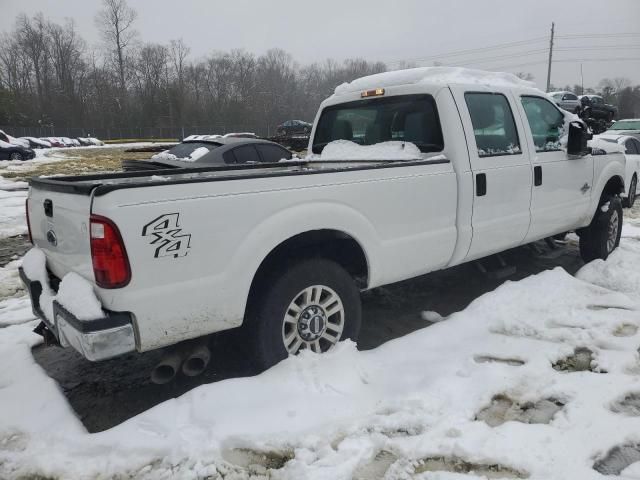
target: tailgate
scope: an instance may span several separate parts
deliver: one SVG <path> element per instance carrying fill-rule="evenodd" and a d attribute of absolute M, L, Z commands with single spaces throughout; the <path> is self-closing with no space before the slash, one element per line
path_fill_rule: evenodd
<path fill-rule="evenodd" d="M 43 250 L 47 258 L 47 265 L 50 271 L 57 277 L 61 279 L 66 273 L 73 271 L 93 282 L 93 271 L 88 230 L 92 196 L 85 194 L 71 193 L 48 190 L 46 186 L 32 185 L 30 189 L 28 204 L 29 212 L 29 220 L 33 242 L 39 248 Z"/>

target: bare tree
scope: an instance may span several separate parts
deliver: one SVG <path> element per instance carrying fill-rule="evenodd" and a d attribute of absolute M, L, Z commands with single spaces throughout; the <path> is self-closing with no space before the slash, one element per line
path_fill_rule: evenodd
<path fill-rule="evenodd" d="M 126 0 L 103 0 L 103 9 L 95 16 L 95 22 L 101 33 L 103 39 L 108 48 L 115 56 L 117 64 L 121 92 L 126 92 L 126 77 L 125 72 L 126 54 L 126 50 L 137 37 L 137 31 L 132 27 L 137 17 L 137 12 L 128 5 Z"/>

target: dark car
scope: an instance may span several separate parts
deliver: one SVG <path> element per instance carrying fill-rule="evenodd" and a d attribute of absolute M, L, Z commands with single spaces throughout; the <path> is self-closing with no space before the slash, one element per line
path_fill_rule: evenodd
<path fill-rule="evenodd" d="M 617 107 L 605 103 L 603 97 L 596 95 L 584 95 L 580 97 L 583 111 L 583 116 L 587 118 L 593 118 L 597 120 L 603 120 L 607 122 L 611 122 L 617 113 Z"/>
<path fill-rule="evenodd" d="M 150 160 L 125 160 L 121 163 L 125 171 L 139 170 L 153 170 L 175 168 L 209 167 L 219 165 L 229 165 L 253 163 L 276 163 L 283 159 L 288 160 L 292 158 L 292 154 L 289 150 L 274 142 L 259 139 L 233 138 L 219 138 L 203 141 L 185 142 L 164 153 L 175 151 L 179 147 L 191 149 L 191 153 L 205 146 L 209 149 L 209 152 L 194 159 L 186 158 L 180 159 L 160 154 L 155 156 Z M 200 146 L 193 148 L 192 143 Z"/>
<path fill-rule="evenodd" d="M 35 157 L 35 153 L 32 149 L 0 141 L 0 160 L 27 160 L 31 159 Z"/>
<path fill-rule="evenodd" d="M 281 124 L 276 127 L 276 136 L 283 137 L 295 135 L 309 135 L 312 129 L 312 124 L 299 120 L 290 120 Z"/>

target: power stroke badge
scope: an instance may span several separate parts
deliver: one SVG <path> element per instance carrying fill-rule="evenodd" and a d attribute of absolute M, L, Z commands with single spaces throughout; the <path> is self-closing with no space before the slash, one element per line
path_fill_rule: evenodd
<path fill-rule="evenodd" d="M 175 258 L 186 256 L 188 254 L 190 247 L 191 234 L 185 233 L 179 226 L 179 212 L 161 215 L 144 226 L 142 232 L 142 237 L 149 237 L 149 244 L 155 247 L 154 258 L 173 256 Z"/>

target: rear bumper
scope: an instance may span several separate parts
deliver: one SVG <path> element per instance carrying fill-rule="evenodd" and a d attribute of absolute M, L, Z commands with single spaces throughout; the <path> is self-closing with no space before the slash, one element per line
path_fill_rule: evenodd
<path fill-rule="evenodd" d="M 132 315 L 128 312 L 115 312 L 103 310 L 105 317 L 92 320 L 80 320 L 55 300 L 53 302 L 53 320 L 47 318 L 40 304 L 40 297 L 43 290 L 40 282 L 29 279 L 22 268 L 19 268 L 19 274 L 29 293 L 31 301 L 33 313 L 43 321 L 47 328 L 56 338 L 62 347 L 72 347 L 90 361 L 96 361 L 108 359 L 135 350 L 135 336 L 132 321 Z"/>

